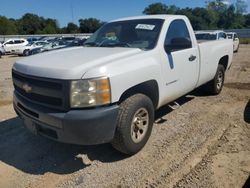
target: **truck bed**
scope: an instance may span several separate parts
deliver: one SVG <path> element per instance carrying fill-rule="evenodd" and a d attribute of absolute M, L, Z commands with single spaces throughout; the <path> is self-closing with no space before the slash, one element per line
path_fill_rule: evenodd
<path fill-rule="evenodd" d="M 226 40 L 228 39 L 223 40 L 205 41 L 204 40 L 200 41 L 197 41 L 198 43 L 199 48 L 200 52 L 200 76 L 198 85 L 200 85 L 204 84 L 207 80 L 211 80 L 215 75 L 211 74 L 216 72 L 216 68 L 218 67 L 214 64 L 216 64 L 220 61 L 221 57 L 227 56 L 229 57 L 229 62 L 233 61 L 232 60 L 232 55 L 230 56 L 227 55 L 229 54 L 233 54 L 233 49 L 232 40 Z M 230 66 L 229 64 L 228 67 Z"/>

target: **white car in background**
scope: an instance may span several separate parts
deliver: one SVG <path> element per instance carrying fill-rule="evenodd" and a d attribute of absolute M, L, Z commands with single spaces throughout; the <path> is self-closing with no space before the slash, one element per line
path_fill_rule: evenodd
<path fill-rule="evenodd" d="M 233 32 L 229 32 L 228 34 L 227 32 L 227 37 L 228 39 L 232 39 L 233 40 L 234 52 L 238 52 L 239 48 L 239 44 L 240 44 L 239 38 L 237 34 L 238 33 Z"/>
<path fill-rule="evenodd" d="M 0 42 L 0 59 L 1 57 L 1 56 L 5 54 L 5 51 L 2 44 Z"/>
<path fill-rule="evenodd" d="M 227 35 L 224 31 L 218 30 L 214 31 L 196 31 L 195 33 L 197 41 L 198 40 L 202 40 L 200 41 L 205 40 L 205 41 L 208 40 L 220 40 L 227 39 Z"/>
<path fill-rule="evenodd" d="M 16 48 L 11 51 L 12 54 L 27 56 L 31 55 L 30 53 L 33 49 L 40 48 L 49 44 L 48 42 L 44 41 L 36 41 L 31 43 L 30 43 L 25 46 L 21 46 Z"/>
<path fill-rule="evenodd" d="M 24 46 L 28 44 L 28 41 L 26 39 L 22 38 L 17 38 L 15 39 L 10 39 L 3 43 L 4 48 L 6 53 L 11 53 L 11 51 L 17 48 Z"/>

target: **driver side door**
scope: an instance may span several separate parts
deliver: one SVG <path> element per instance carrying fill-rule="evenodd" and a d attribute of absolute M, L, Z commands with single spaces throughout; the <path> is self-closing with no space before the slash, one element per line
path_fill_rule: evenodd
<path fill-rule="evenodd" d="M 164 45 L 164 49 L 162 53 L 162 60 L 164 68 L 163 67 L 164 72 L 162 73 L 165 85 L 163 86 L 166 98 L 165 101 L 169 102 L 176 99 L 193 90 L 196 86 L 198 80 L 199 74 L 199 51 L 197 46 L 192 41 L 190 33 L 185 21 L 181 19 L 179 19 L 171 22 L 168 29 L 165 39 Z"/>

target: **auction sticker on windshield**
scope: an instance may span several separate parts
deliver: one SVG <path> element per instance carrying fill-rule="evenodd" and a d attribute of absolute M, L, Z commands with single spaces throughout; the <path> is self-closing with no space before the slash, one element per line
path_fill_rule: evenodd
<path fill-rule="evenodd" d="M 155 25 L 143 24 L 138 24 L 136 27 L 136 29 L 150 30 L 153 30 L 155 27 Z"/>

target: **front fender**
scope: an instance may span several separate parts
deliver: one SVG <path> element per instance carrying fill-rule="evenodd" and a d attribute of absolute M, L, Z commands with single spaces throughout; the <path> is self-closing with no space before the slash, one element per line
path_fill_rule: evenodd
<path fill-rule="evenodd" d="M 123 93 L 127 90 L 141 83 L 151 80 L 156 80 L 158 84 L 161 79 L 161 68 L 160 61 L 157 57 L 153 52 L 146 52 L 136 57 L 129 57 L 125 59 L 109 63 L 101 67 L 97 67 L 86 72 L 83 78 L 89 78 L 105 76 L 109 77 L 111 86 L 112 104 L 118 102 Z"/>

